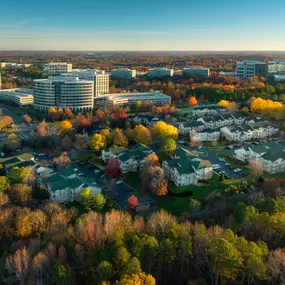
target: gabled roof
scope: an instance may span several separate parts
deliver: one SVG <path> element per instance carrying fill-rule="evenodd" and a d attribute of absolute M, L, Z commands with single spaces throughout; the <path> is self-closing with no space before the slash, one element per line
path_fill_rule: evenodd
<path fill-rule="evenodd" d="M 75 174 L 75 172 L 72 167 L 65 167 L 67 168 L 59 169 L 58 172 L 59 174 L 64 177 L 68 177 Z"/>
<path fill-rule="evenodd" d="M 77 178 L 73 178 L 75 179 L 66 179 L 68 180 L 63 179 L 53 182 L 49 182 L 48 185 L 49 185 L 51 190 L 54 192 L 58 190 L 63 190 L 67 188 L 75 189 L 79 187 L 84 184 L 84 183 Z"/>

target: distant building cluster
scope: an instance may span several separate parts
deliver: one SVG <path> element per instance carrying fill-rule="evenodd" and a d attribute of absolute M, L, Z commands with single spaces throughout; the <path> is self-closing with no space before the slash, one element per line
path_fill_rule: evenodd
<path fill-rule="evenodd" d="M 72 64 L 64 62 L 58 62 L 54 63 L 48 63 L 43 65 L 43 72 L 51 76 L 57 76 L 67 72 L 72 72 Z"/>
<path fill-rule="evenodd" d="M 148 77 L 151 78 L 158 78 L 169 77 L 173 76 L 174 72 L 174 70 L 173 69 L 163 68 L 152 68 L 148 70 Z"/>
<path fill-rule="evenodd" d="M 136 77 L 136 70 L 132 70 L 127 68 L 120 68 L 116 69 L 112 69 L 110 73 L 113 78 L 124 78 L 128 79 L 128 78 L 130 79 Z"/>
<path fill-rule="evenodd" d="M 32 65 L 32 64 L 15 63 L 7 62 L 1 62 L 0 65 L 1 68 L 14 69 L 26 68 Z"/>

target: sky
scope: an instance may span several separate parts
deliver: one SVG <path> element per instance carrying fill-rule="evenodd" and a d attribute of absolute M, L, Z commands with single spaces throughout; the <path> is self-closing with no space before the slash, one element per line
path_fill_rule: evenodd
<path fill-rule="evenodd" d="M 24 0 L 7 0 L 0 3 L 0 50 L 131 50 L 145 50 L 150 51 L 161 50 L 186 51 L 209 50 L 213 51 L 262 50 L 270 50 L 285 51 L 285 0 L 160 0 Z"/>

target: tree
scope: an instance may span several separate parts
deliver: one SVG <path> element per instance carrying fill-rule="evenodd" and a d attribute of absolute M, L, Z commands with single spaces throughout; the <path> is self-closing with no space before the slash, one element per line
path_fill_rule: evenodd
<path fill-rule="evenodd" d="M 105 280 L 110 280 L 114 273 L 114 271 L 111 263 L 107 261 L 101 261 L 95 270 L 95 275 L 94 277 L 97 284 L 99 284 L 103 282 Z"/>
<path fill-rule="evenodd" d="M 97 151 L 98 151 L 104 148 L 105 144 L 105 138 L 100 134 L 94 134 L 92 138 L 91 139 L 88 144 L 90 149 Z"/>
<path fill-rule="evenodd" d="M 5 128 L 10 127 L 14 122 L 12 117 L 8 116 L 0 116 L 0 131 L 1 131 Z"/>
<path fill-rule="evenodd" d="M 152 193 L 156 193 L 156 191 L 159 186 L 164 184 L 167 185 L 167 181 L 166 177 L 162 168 L 157 166 L 152 166 L 148 167 L 145 167 L 141 174 L 142 184 L 143 188 L 150 190 Z"/>
<path fill-rule="evenodd" d="M 194 217 L 197 213 L 198 212 L 199 212 L 201 207 L 201 203 L 195 199 L 191 198 L 190 197 L 189 206 L 189 210 L 190 214 L 194 215 Z"/>
<path fill-rule="evenodd" d="M 167 184 L 161 184 L 157 186 L 156 191 L 156 195 L 159 196 L 164 196 L 168 193 Z"/>
<path fill-rule="evenodd" d="M 65 120 L 61 122 L 60 126 L 61 130 L 65 131 L 68 130 L 72 129 L 72 124 L 67 120 Z"/>
<path fill-rule="evenodd" d="M 249 161 L 249 167 L 251 171 L 251 174 L 256 177 L 262 175 L 263 171 L 263 165 L 261 160 L 259 159 L 253 159 Z"/>
<path fill-rule="evenodd" d="M 52 114 L 57 112 L 55 107 L 51 106 L 48 111 L 49 114 Z"/>
<path fill-rule="evenodd" d="M 9 185 L 9 181 L 7 177 L 5 176 L 0 176 L 0 193 L 8 189 Z"/>
<path fill-rule="evenodd" d="M 153 133 L 158 136 L 162 139 L 170 138 L 174 139 L 177 139 L 178 135 L 178 129 L 175 127 L 171 125 L 166 124 L 165 122 L 160 121 L 156 123 L 153 128 Z"/>
<path fill-rule="evenodd" d="M 235 279 L 235 278 L 242 263 L 242 259 L 241 255 L 232 243 L 223 238 L 215 238 L 209 241 L 209 247 L 205 250 L 209 256 L 210 260 L 210 266 L 215 275 L 215 283 L 212 284 L 218 284 L 219 277 L 224 277 L 230 279 Z"/>
<path fill-rule="evenodd" d="M 193 96 L 188 99 L 188 104 L 194 106 L 198 104 L 198 102 L 196 98 L 196 97 Z"/>
<path fill-rule="evenodd" d="M 116 265 L 118 269 L 123 269 L 129 261 L 131 256 L 127 249 L 126 248 L 122 246 L 123 247 L 119 247 L 117 251 L 115 256 L 115 260 L 114 260 Z"/>
<path fill-rule="evenodd" d="M 19 138 L 16 134 L 9 134 L 7 138 L 5 143 L 8 149 L 12 151 L 14 151 L 20 148 L 21 146 L 21 142 Z"/>
<path fill-rule="evenodd" d="M 176 143 L 174 139 L 170 138 L 169 138 L 165 140 L 162 145 L 162 151 L 166 153 L 173 153 L 176 149 Z"/>
<path fill-rule="evenodd" d="M 137 205 L 138 207 L 139 202 L 138 197 L 133 194 L 128 198 L 127 205 L 128 203 L 128 208 L 131 209 L 136 209 Z"/>
<path fill-rule="evenodd" d="M 106 174 L 110 177 L 117 177 L 121 172 L 120 165 L 119 161 L 115 158 L 111 157 L 107 162 L 106 169 Z"/>
<path fill-rule="evenodd" d="M 123 131 L 118 130 L 117 132 L 116 130 L 113 138 L 113 141 L 114 145 L 121 147 L 127 147 L 128 145 L 128 140 L 126 136 L 125 137 L 123 133 L 121 132 Z"/>
<path fill-rule="evenodd" d="M 130 259 L 128 263 L 127 263 L 124 271 L 126 272 L 124 273 L 131 274 L 136 274 L 141 273 L 142 270 L 141 269 L 140 261 L 135 257 L 134 257 Z"/>
<path fill-rule="evenodd" d="M 137 100 L 136 103 L 136 109 L 140 109 L 142 105 L 142 102 L 139 100 Z"/>
<path fill-rule="evenodd" d="M 17 204 L 24 203 L 31 199 L 32 193 L 32 188 L 29 186 L 25 184 L 20 183 L 14 185 L 10 188 L 8 193 L 11 200 Z"/>
<path fill-rule="evenodd" d="M 22 116 L 24 117 L 23 118 L 24 122 L 27 122 L 25 123 L 30 124 L 32 120 L 30 116 L 26 114 Z"/>
<path fill-rule="evenodd" d="M 144 273 L 139 273 L 141 274 L 123 275 L 121 278 L 116 284 L 117 285 L 155 285 L 156 283 L 156 282 L 153 276 L 149 274 L 147 275 Z"/>
<path fill-rule="evenodd" d="M 70 274 L 68 267 L 62 263 L 58 260 L 57 260 L 53 268 L 52 279 L 52 284 L 57 285 L 66 285 L 70 284 L 71 281 Z"/>
<path fill-rule="evenodd" d="M 92 193 L 90 189 L 89 188 L 85 188 L 81 190 L 79 194 L 80 197 L 83 205 L 85 206 L 85 208 L 90 210 L 94 205 L 94 198 Z"/>
<path fill-rule="evenodd" d="M 28 183 L 32 182 L 35 178 L 32 171 L 31 167 L 14 167 L 8 171 L 7 176 L 11 182 L 16 183 Z"/>
<path fill-rule="evenodd" d="M 145 167 L 155 166 L 159 166 L 159 159 L 157 155 L 155 154 L 149 154 L 145 159 Z"/>
<path fill-rule="evenodd" d="M 151 144 L 152 142 L 152 137 L 150 132 L 149 129 L 140 124 L 135 127 L 135 138 L 137 142 L 137 143 L 141 143 L 147 145 Z"/>
<path fill-rule="evenodd" d="M 94 208 L 95 210 L 100 212 L 101 211 L 102 211 L 106 203 L 106 198 L 100 193 L 96 193 L 94 197 Z"/>
<path fill-rule="evenodd" d="M 71 118 L 73 115 L 72 110 L 69 108 L 65 108 L 64 113 L 68 118 Z"/>
<path fill-rule="evenodd" d="M 39 136 L 44 137 L 48 136 L 48 134 L 47 127 L 45 122 L 41 122 L 37 127 L 37 131 L 39 135 Z"/>
<path fill-rule="evenodd" d="M 67 152 L 63 152 L 60 156 L 53 158 L 53 162 L 56 166 L 60 168 L 64 168 L 71 164 L 71 161 L 69 157 Z"/>

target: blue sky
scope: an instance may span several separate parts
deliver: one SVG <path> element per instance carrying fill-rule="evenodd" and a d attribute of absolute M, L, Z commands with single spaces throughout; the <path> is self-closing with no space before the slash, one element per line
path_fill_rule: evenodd
<path fill-rule="evenodd" d="M 2 2 L 0 8 L 0 50 L 222 50 L 285 50 L 285 39 L 284 35 L 285 27 L 285 0 L 175 0 L 82 0 L 8 0 Z"/>

